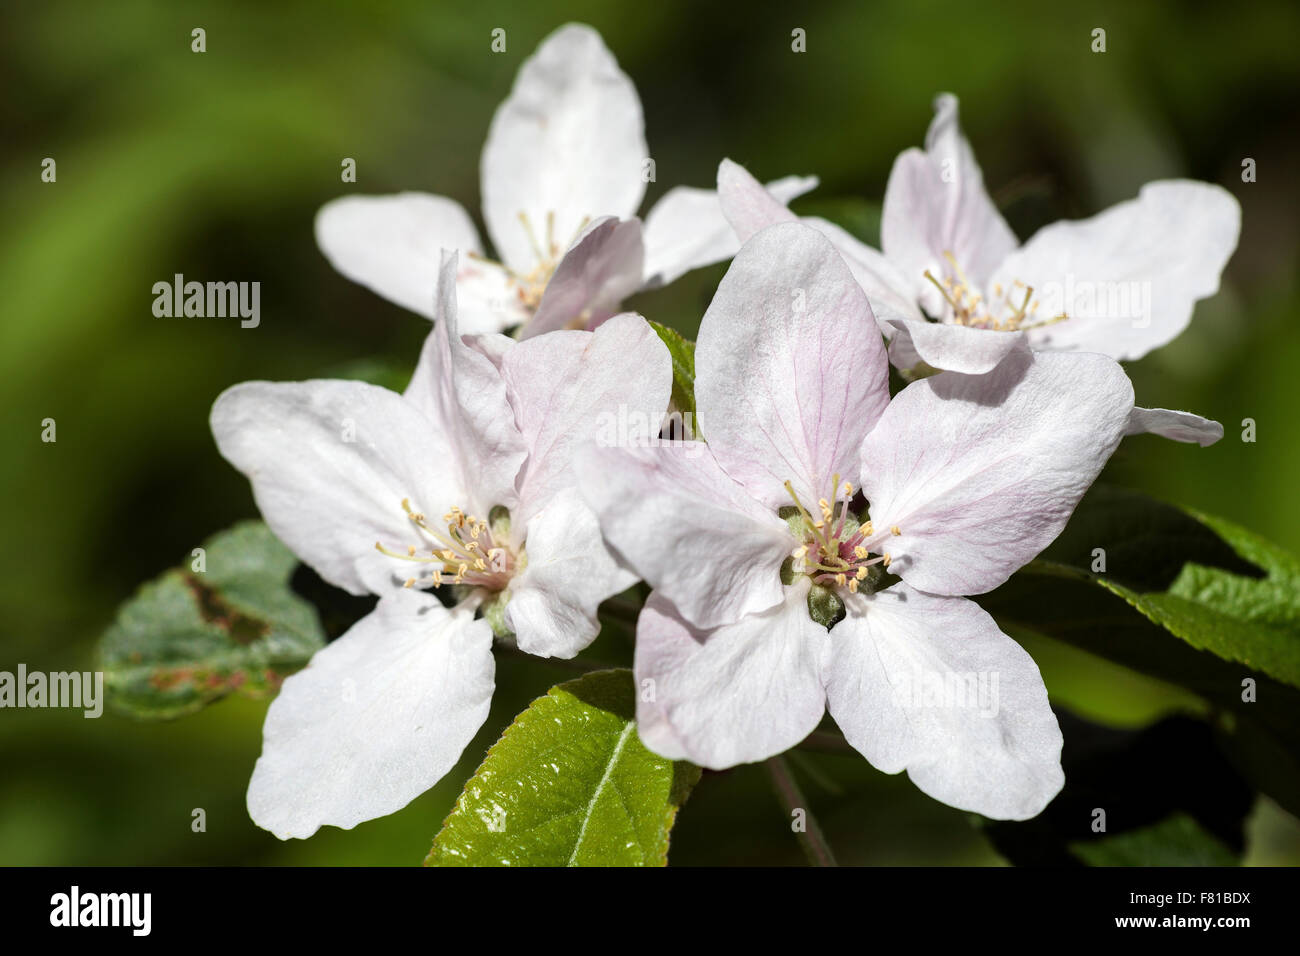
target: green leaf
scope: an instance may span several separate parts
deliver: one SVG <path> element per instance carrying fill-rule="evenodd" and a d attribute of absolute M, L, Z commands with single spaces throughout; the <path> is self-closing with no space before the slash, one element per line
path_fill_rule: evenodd
<path fill-rule="evenodd" d="M 696 409 L 694 389 L 695 373 L 695 343 L 685 338 L 675 330 L 654 321 L 648 322 L 665 344 L 671 357 L 673 373 L 672 398 L 673 410 L 684 416 L 690 415 L 693 428 Z"/>
<path fill-rule="evenodd" d="M 516 718 L 469 781 L 433 844 L 425 865 L 665 866 L 670 832 L 678 810 L 701 775 L 697 766 L 663 759 L 646 749 L 635 732 L 635 689 L 630 670 L 598 671 L 552 688 Z"/>
<path fill-rule="evenodd" d="M 1236 866 L 1239 862 L 1238 856 L 1189 816 L 1179 813 L 1151 826 L 1096 841 L 1081 841 L 1070 845 L 1071 852 L 1090 866 Z"/>
<path fill-rule="evenodd" d="M 1054 638 L 1189 690 L 1203 698 L 1220 717 L 1217 725 L 1223 749 L 1252 785 L 1296 813 L 1300 806 L 1300 716 L 1300 574 L 1294 557 L 1233 524 L 1158 502 L 1131 491 L 1098 485 L 1084 498 L 1064 533 L 1042 554 L 1001 587 L 977 599 L 1009 631 L 1021 628 Z M 1105 570 L 1094 570 L 1097 548 L 1105 550 Z M 1254 699 L 1244 699 L 1246 681 L 1254 682 Z"/>
<path fill-rule="evenodd" d="M 1010 862 L 1024 866 L 1116 865 L 1184 865 L 1237 862 L 1246 847 L 1246 821 L 1255 803 L 1255 792 L 1236 770 L 1213 726 L 1204 720 L 1181 714 L 1168 717 L 1139 730 L 1122 730 L 1091 722 L 1057 706 L 1055 710 L 1065 739 L 1061 757 L 1066 786 L 1039 816 L 1023 821 L 983 821 L 980 825 L 999 852 Z M 1101 833 L 1093 829 L 1104 822 Z"/>
<path fill-rule="evenodd" d="M 1199 513 L 1191 513 L 1216 533 L 1241 557 L 1264 572 L 1263 577 L 1246 576 L 1188 561 L 1165 593 L 1123 594 L 1147 616 L 1197 647 L 1236 661 L 1300 688 L 1300 564 L 1295 557 L 1249 531 L 1224 520 Z"/>
<path fill-rule="evenodd" d="M 169 718 L 193 712 L 230 693 L 264 697 L 277 691 L 285 676 L 302 667 L 326 642 L 314 607 L 291 591 L 288 582 L 298 561 L 262 522 L 248 521 L 212 536 L 203 544 L 203 570 L 197 570 L 197 555 L 145 585 L 120 608 L 115 622 L 102 637 L 99 650 L 110 702 L 138 717 Z"/>
<path fill-rule="evenodd" d="M 1035 578 L 1031 591 L 1056 592 L 1066 580 L 1114 594 L 1155 625 L 1194 648 L 1300 688 L 1300 564 L 1295 557 L 1250 532 L 1221 519 L 1182 510 L 1129 491 L 1099 486 L 1084 498 L 1064 535 L 1017 576 Z M 1028 599 L 1025 604 L 1030 617 L 1041 620 L 1047 610 L 1059 611 Z M 994 599 L 993 603 L 1014 620 L 1023 617 L 1016 606 Z M 1099 568 L 1100 551 L 1104 551 L 1105 568 Z"/>

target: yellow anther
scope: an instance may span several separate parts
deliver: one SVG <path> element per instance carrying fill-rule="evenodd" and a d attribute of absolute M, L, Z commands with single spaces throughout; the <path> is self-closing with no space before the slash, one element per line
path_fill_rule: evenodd
<path fill-rule="evenodd" d="M 902 533 L 898 525 L 893 525 L 890 529 L 891 533 L 895 536 L 899 536 Z"/>
<path fill-rule="evenodd" d="M 858 590 L 858 586 L 859 578 L 854 578 L 848 582 L 848 587 L 851 593 L 856 593 Z"/>
<path fill-rule="evenodd" d="M 854 555 L 859 559 L 865 559 L 869 553 L 865 547 L 859 545 L 854 547 Z"/>
<path fill-rule="evenodd" d="M 415 583 L 415 578 L 408 578 L 404 583 L 403 588 L 412 588 Z"/>

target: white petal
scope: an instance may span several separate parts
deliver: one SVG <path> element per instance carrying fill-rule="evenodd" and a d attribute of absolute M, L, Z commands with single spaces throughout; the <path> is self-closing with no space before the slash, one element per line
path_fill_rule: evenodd
<path fill-rule="evenodd" d="M 1195 302 L 1218 291 L 1220 274 L 1236 246 L 1240 229 L 1240 208 L 1234 197 L 1220 186 L 1190 181 L 1164 181 L 1145 184 L 1136 199 L 1121 203 L 1087 220 L 1057 222 L 1042 229 L 998 269 L 995 280 L 1004 286 L 1017 279 L 1034 288 L 1043 319 L 1065 314 L 1070 318 L 1030 331 L 1031 346 L 1041 349 L 1074 349 L 1106 354 L 1117 359 L 1135 359 L 1175 338 L 1189 323 Z"/>
<path fill-rule="evenodd" d="M 528 457 L 518 480 L 519 511 L 512 520 L 526 523 L 559 491 L 577 486 L 573 471 L 576 450 L 591 445 L 621 422 L 628 426 L 622 434 L 629 441 L 643 441 L 657 434 L 668 407 L 672 383 L 671 359 L 662 341 L 642 317 L 628 312 L 609 320 L 594 332 L 562 331 L 526 340 L 504 354 L 502 370 L 514 416 L 526 444 Z"/>
<path fill-rule="evenodd" d="M 459 250 L 464 264 L 459 278 L 466 331 L 495 331 L 522 321 L 523 317 L 507 284 L 505 271 L 499 266 L 468 256 L 482 251 L 477 231 L 464 209 L 452 199 L 420 193 L 406 192 L 387 196 L 349 196 L 330 201 L 316 214 L 315 229 L 318 245 L 335 269 L 350 279 L 365 286 L 393 302 L 428 318 L 434 318 L 435 292 L 442 249 Z"/>
<path fill-rule="evenodd" d="M 248 382 L 229 388 L 215 401 L 210 423 L 221 454 L 250 479 L 257 504 L 273 533 L 326 580 L 354 594 L 380 593 L 402 584 L 415 566 L 377 552 L 376 542 L 400 551 L 424 544 L 401 506 L 406 497 L 414 509 L 440 515 L 455 501 L 460 489 L 452 450 L 439 428 L 396 394 L 361 382 L 320 380 L 297 383 Z"/>
<path fill-rule="evenodd" d="M 374 196 L 349 196 L 333 200 L 320 208 L 315 221 L 317 243 L 332 266 L 344 275 L 396 303 L 432 319 L 435 303 L 434 295 L 442 249 L 481 253 L 482 249 L 476 229 L 467 213 L 457 202 L 444 197 L 406 191 L 398 195 Z"/>
<path fill-rule="evenodd" d="M 450 612 L 424 592 L 402 591 L 381 601 L 376 610 L 314 656 L 306 669 L 288 678 L 268 711 L 264 728 L 264 745 L 249 786 L 247 801 L 252 820 L 282 839 L 310 837 L 323 824 L 345 829 L 403 808 L 451 770 L 488 715 L 494 680 L 490 627 L 467 612 Z"/>
<path fill-rule="evenodd" d="M 890 344 L 890 359 L 896 367 L 906 370 L 912 368 L 919 362 L 924 362 L 933 368 L 971 374 L 980 374 L 991 371 L 1010 353 L 1026 345 L 1026 333 L 1019 331 L 1001 331 L 927 321 L 894 322 L 895 335 Z"/>
<path fill-rule="evenodd" d="M 438 290 L 439 314 L 434 329 L 426 339 L 416 369 L 403 397 L 419 410 L 445 434 L 453 455 L 443 467 L 456 469 L 466 499 L 453 503 L 482 520 L 494 505 L 512 508 L 516 505 L 515 481 L 526 455 L 524 440 L 515 424 L 504 381 L 495 363 L 484 351 L 494 339 L 476 348 L 466 344 L 458 329 L 456 286 L 452 279 L 457 269 L 456 256 L 450 253 L 444 257 Z M 421 506 L 431 514 L 445 513 Z"/>
<path fill-rule="evenodd" d="M 520 215 L 526 216 L 539 246 L 554 241 L 557 254 L 573 242 L 587 220 L 609 215 L 627 219 L 637 211 L 645 190 L 643 163 L 648 155 L 641 105 L 635 89 L 595 30 L 583 25 L 569 23 L 548 36 L 521 67 L 511 93 L 494 116 L 482 157 L 481 180 L 485 218 L 490 236 L 505 264 L 526 275 L 539 260 Z"/>
<path fill-rule="evenodd" d="M 808 583 L 806 578 L 787 588 L 782 602 L 764 613 L 747 615 L 734 624 L 703 633 L 685 622 L 661 593 L 652 593 L 638 620 L 634 671 L 638 689 L 638 732 L 648 748 L 669 759 L 685 759 L 714 770 L 763 759 L 791 748 L 813 731 L 825 712 L 825 700 L 821 672 L 828 632 L 809 618 L 806 601 Z"/>
<path fill-rule="evenodd" d="M 509 282 L 506 270 L 500 264 L 462 253 L 456 276 L 458 303 L 458 328 L 463 335 L 496 333 L 527 323 L 531 317 L 529 311 L 520 298 L 518 286 Z"/>
<path fill-rule="evenodd" d="M 710 627 L 735 621 L 744 614 L 769 608 L 781 601 L 780 566 L 797 544 L 774 512 L 759 505 L 719 467 L 705 443 L 689 442 L 647 447 L 601 447 L 589 450 L 580 458 L 579 477 L 581 491 L 598 516 L 607 541 L 628 564 L 697 626 Z"/>
<path fill-rule="evenodd" d="M 636 575 L 619 565 L 606 548 L 595 516 L 574 490 L 558 493 L 528 524 L 526 535 L 527 566 L 512 582 L 505 616 L 520 649 L 537 656 L 571 658 L 589 644 L 600 630 L 596 612 L 601 602 L 636 583 Z"/>
<path fill-rule="evenodd" d="M 1223 426 L 1218 422 L 1187 412 L 1166 409 L 1134 407 L 1125 434 L 1130 435 L 1149 433 L 1177 441 L 1197 444 L 1204 448 L 1213 444 L 1223 437 Z"/>
<path fill-rule="evenodd" d="M 690 187 L 675 187 L 667 192 L 649 211 L 645 225 L 646 259 L 646 285 L 652 287 L 668 284 L 688 271 L 731 258 L 738 251 L 741 241 L 726 217 L 717 191 Z M 765 189 L 782 209 L 793 199 L 817 187 L 817 177 L 788 176 L 768 183 Z"/>
<path fill-rule="evenodd" d="M 644 258 L 641 222 L 637 219 L 623 220 L 607 217 L 594 222 L 564 255 L 548 284 L 535 314 L 524 328 L 522 338 L 529 338 L 553 330 L 594 328 L 619 311 L 622 301 L 641 287 Z"/>
<path fill-rule="evenodd" d="M 789 481 L 808 507 L 832 493 L 832 477 L 838 473 L 845 480 L 856 468 L 856 448 L 888 402 L 887 359 L 867 298 L 830 242 L 816 230 L 796 222 L 769 226 L 745 243 L 732 263 L 702 321 L 696 351 L 696 394 L 700 429 L 721 466 L 756 497 L 773 508 L 792 503 L 783 483 Z"/>
<path fill-rule="evenodd" d="M 938 317 L 944 307 L 940 295 L 922 276 L 927 269 L 938 278 L 953 272 L 944 254 L 950 252 L 971 282 L 975 293 L 981 290 L 1001 261 L 1017 247 L 1017 239 L 990 199 L 983 184 L 982 174 L 969 143 L 960 130 L 957 98 L 946 93 L 935 99 L 935 116 L 926 135 L 925 152 L 911 148 L 898 156 L 887 184 L 881 226 L 883 251 L 912 284 L 927 312 Z"/>
<path fill-rule="evenodd" d="M 862 445 L 862 487 L 878 537 L 876 546 L 893 554 L 892 570 L 913 586 L 944 595 L 978 594 L 996 587 L 1048 545 L 1060 532 L 1077 503 L 1116 448 L 1128 424 L 1134 396 L 1128 378 L 1114 361 L 1100 355 L 1014 352 L 994 371 L 978 377 L 947 372 L 913 383 L 900 392 Z M 889 534 L 896 525 L 902 535 Z"/>
<path fill-rule="evenodd" d="M 971 600 L 930 596 L 900 584 L 873 595 L 850 595 L 847 617 L 830 632 L 826 679 L 827 706 L 848 741 L 881 771 L 894 774 L 904 769 L 922 791 L 946 804 L 996 819 L 1025 819 L 1037 815 L 1062 788 L 1065 779 L 1059 762 L 1063 739 L 1033 658 L 999 630 L 992 618 Z"/>

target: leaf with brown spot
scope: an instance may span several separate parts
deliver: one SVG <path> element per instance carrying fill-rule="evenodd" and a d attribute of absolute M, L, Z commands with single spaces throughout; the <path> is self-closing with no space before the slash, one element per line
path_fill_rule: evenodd
<path fill-rule="evenodd" d="M 121 710 L 142 718 L 170 718 L 193 712 L 233 692 L 260 698 L 276 693 L 286 676 L 301 668 L 326 641 L 314 607 L 291 591 L 288 583 L 298 561 L 261 522 L 241 523 L 206 540 L 206 571 L 194 573 L 187 563 L 146 584 L 120 608 L 115 622 L 102 637 L 99 650 L 110 702 Z"/>

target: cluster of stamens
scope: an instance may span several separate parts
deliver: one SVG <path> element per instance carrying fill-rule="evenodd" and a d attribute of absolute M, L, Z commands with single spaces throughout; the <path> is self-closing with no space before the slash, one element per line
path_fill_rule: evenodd
<path fill-rule="evenodd" d="M 849 482 L 841 483 L 838 473 L 833 479 L 833 499 L 820 498 L 818 502 L 818 517 L 814 517 L 804 506 L 788 480 L 785 485 L 808 529 L 808 539 L 792 552 L 794 572 L 808 575 L 815 583 L 825 586 L 846 587 L 855 594 L 876 565 L 888 569 L 892 559 L 887 551 L 873 556 L 867 545 L 877 536 L 871 520 L 860 524 L 850 515 L 850 504 L 855 490 Z M 889 530 L 892 535 L 901 535 L 901 529 L 894 525 Z"/>
<path fill-rule="evenodd" d="M 507 266 L 473 252 L 466 254 L 471 258 L 497 265 L 506 271 L 508 285 L 513 288 L 521 305 L 531 313 L 536 310 L 567 246 L 561 246 L 554 237 L 555 213 L 549 210 L 546 217 L 545 243 L 540 242 L 528 215 L 522 211 L 518 214 L 538 262 L 528 273 L 519 273 Z M 573 242 L 590 221 L 590 217 L 584 217 L 569 244 Z"/>
<path fill-rule="evenodd" d="M 987 301 L 967 278 L 951 252 L 943 252 L 952 268 L 952 273 L 940 280 L 927 269 L 923 275 L 939 292 L 951 309 L 950 324 L 1000 331 L 1019 331 L 1051 324 L 1067 319 L 1067 315 L 1063 313 L 1048 319 L 1038 319 L 1035 314 L 1041 303 L 1033 298 L 1034 288 L 1016 279 L 1008 289 L 997 283 L 993 287 L 994 299 Z"/>
<path fill-rule="evenodd" d="M 413 510 L 408 499 L 403 499 L 402 507 L 417 530 L 424 536 L 424 547 L 409 545 L 404 553 L 375 542 L 376 549 L 387 556 L 401 560 L 434 566 L 425 574 L 407 579 L 404 583 L 406 587 L 431 585 L 437 588 L 447 583 L 500 591 L 506 587 L 514 570 L 514 556 L 510 550 L 496 544 L 490 524 L 455 507 L 443 516 L 444 530 L 430 523 L 424 514 Z"/>

